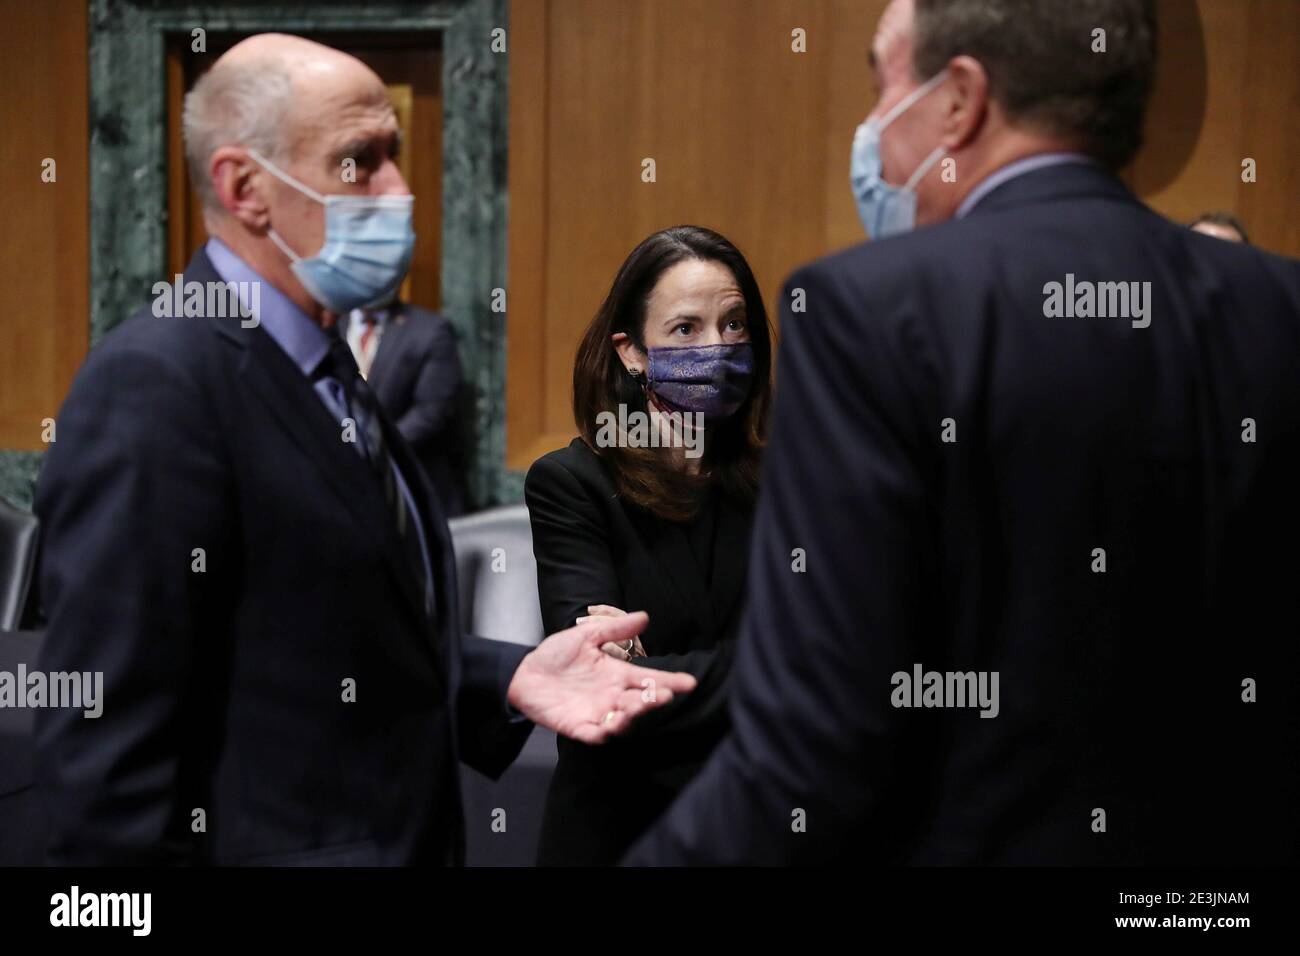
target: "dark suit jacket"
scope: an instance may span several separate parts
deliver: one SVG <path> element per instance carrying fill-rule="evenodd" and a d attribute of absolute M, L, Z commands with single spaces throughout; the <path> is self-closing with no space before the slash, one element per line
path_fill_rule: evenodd
<path fill-rule="evenodd" d="M 699 682 L 695 691 L 640 719 L 627 735 L 596 747 L 561 738 L 558 743 L 558 761 L 546 806 L 538 860 L 544 865 L 608 864 L 616 861 L 689 780 L 727 729 L 726 696 L 740 611 L 752 510 L 724 496 L 718 499 L 710 588 L 706 586 L 683 525 L 667 522 L 619 498 L 605 464 L 578 438 L 569 447 L 539 458 L 527 475 L 525 493 L 531 520 L 542 612 L 547 634 L 571 627 L 593 604 L 609 604 L 628 611 L 645 610 L 650 622 L 641 639 L 648 656 L 636 662 L 656 669 L 691 672 Z"/>
<path fill-rule="evenodd" d="M 525 649 L 458 634 L 453 556 L 442 516 L 403 439 L 385 422 L 389 445 L 418 500 L 436 571 L 436 620 L 427 618 L 379 484 L 296 366 L 263 329 L 224 318 L 154 318 L 145 311 L 107 335 L 86 360 L 58 417 L 58 436 L 45 461 L 35 500 L 43 531 L 42 592 L 50 619 L 40 662 L 43 669 L 104 672 L 104 713 L 93 721 L 72 710 L 43 710 L 37 715 L 37 783 L 50 818 L 50 862 L 64 864 L 157 862 L 379 864 L 457 861 L 463 845 L 456 761 L 499 775 L 521 747 L 529 725 L 508 723 L 503 692 Z M 186 281 L 219 281 L 202 252 L 186 269 Z M 348 680 L 355 688 L 355 703 L 342 700 Z M 207 832 L 192 832 L 200 810 Z"/>
<path fill-rule="evenodd" d="M 733 732 L 673 807 L 628 857 L 634 864 L 703 862 L 1142 863 L 1297 861 L 1299 730 L 1295 684 L 1300 560 L 1300 265 L 1249 247 L 1210 239 L 1157 216 L 1100 167 L 1066 165 L 1030 173 L 996 188 L 964 219 L 851 249 L 795 272 L 782 303 L 802 288 L 807 312 L 784 313 L 773 436 L 768 449 L 732 695 Z M 894 673 L 924 670 L 1000 672 L 999 716 L 982 719 L 975 709 L 893 707 Z M 1046 318 L 1044 285 L 1075 280 L 1151 282 L 1151 326 L 1137 329 L 1125 318 Z M 1243 703 L 1244 680 L 1257 681 L 1258 703 Z M 806 572 L 791 573 L 791 551 L 806 553 Z M 1255 421 L 1255 442 L 1242 441 L 1245 418 Z M 957 440 L 942 441 L 948 418 Z"/>
<path fill-rule="evenodd" d="M 375 354 L 368 382 L 386 412 L 428 474 L 448 518 L 461 514 L 465 507 L 459 455 L 462 373 L 455 333 L 450 323 L 438 313 L 405 303 L 396 303 Z"/>

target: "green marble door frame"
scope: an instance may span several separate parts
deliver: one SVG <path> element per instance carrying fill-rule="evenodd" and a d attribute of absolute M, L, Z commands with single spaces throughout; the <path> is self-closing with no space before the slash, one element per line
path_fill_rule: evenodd
<path fill-rule="evenodd" d="M 474 411 L 468 473 L 470 498 L 478 507 L 522 499 L 522 475 L 505 470 L 505 314 L 492 311 L 493 290 L 506 288 L 507 52 L 492 52 L 493 30 L 508 30 L 508 0 L 434 0 L 430 2 L 317 2 L 299 7 L 253 2 L 197 3 L 186 0 L 90 0 L 91 342 L 139 308 L 167 267 L 167 135 L 165 47 L 168 35 L 190 36 L 198 27 L 209 32 L 439 32 L 442 38 L 443 82 L 442 310 L 459 333 L 461 357 Z M 0 495 L 28 507 L 39 464 L 40 452 L 0 451 Z"/>

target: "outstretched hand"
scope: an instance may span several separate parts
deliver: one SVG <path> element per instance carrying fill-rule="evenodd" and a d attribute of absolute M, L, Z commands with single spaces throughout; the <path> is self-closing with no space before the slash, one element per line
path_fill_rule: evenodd
<path fill-rule="evenodd" d="M 627 642 L 643 631 L 649 620 L 643 611 L 619 617 L 599 617 L 550 636 L 522 660 L 507 691 L 510 703 L 532 721 L 584 743 L 597 744 L 625 731 L 639 714 L 671 702 L 675 694 L 691 692 L 697 683 L 691 674 L 643 668 L 618 660 L 600 649 L 608 642 Z"/>

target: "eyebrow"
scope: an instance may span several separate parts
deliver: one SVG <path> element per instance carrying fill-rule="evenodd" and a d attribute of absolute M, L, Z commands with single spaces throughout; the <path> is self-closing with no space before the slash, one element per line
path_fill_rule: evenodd
<path fill-rule="evenodd" d="M 350 158 L 359 160 L 372 152 L 380 140 L 392 140 L 388 155 L 394 157 L 399 154 L 402 144 L 402 137 L 400 128 L 390 134 L 384 133 L 374 136 L 366 136 L 358 137 L 345 143 L 333 151 L 329 159 L 330 165 L 335 167 Z"/>
<path fill-rule="evenodd" d="M 697 314 L 689 313 L 681 313 L 668 318 L 664 324 L 671 324 L 681 322 L 691 322 L 703 324 L 703 320 Z M 728 318 L 738 314 L 747 314 L 746 304 L 742 301 L 735 304 L 729 308 L 722 314 L 722 318 Z"/>

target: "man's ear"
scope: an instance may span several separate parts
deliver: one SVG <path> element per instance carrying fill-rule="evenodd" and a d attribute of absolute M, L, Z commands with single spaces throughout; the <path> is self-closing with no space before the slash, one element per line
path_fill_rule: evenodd
<path fill-rule="evenodd" d="M 980 62 L 972 57 L 963 55 L 953 58 L 948 65 L 950 93 L 943 120 L 943 144 L 950 153 L 965 147 L 977 136 L 986 118 L 988 109 L 989 82 L 987 74 Z"/>
<path fill-rule="evenodd" d="M 625 368 L 630 373 L 646 372 L 646 356 L 632 341 L 626 333 L 619 332 L 611 335 L 611 341 Z"/>
<path fill-rule="evenodd" d="M 260 168 L 244 149 L 234 146 L 223 146 L 213 152 L 209 165 L 209 174 L 220 202 L 227 214 L 237 219 L 253 231 L 261 233 L 269 224 L 269 205 L 264 191 L 270 187 L 269 177 L 259 176 Z"/>

